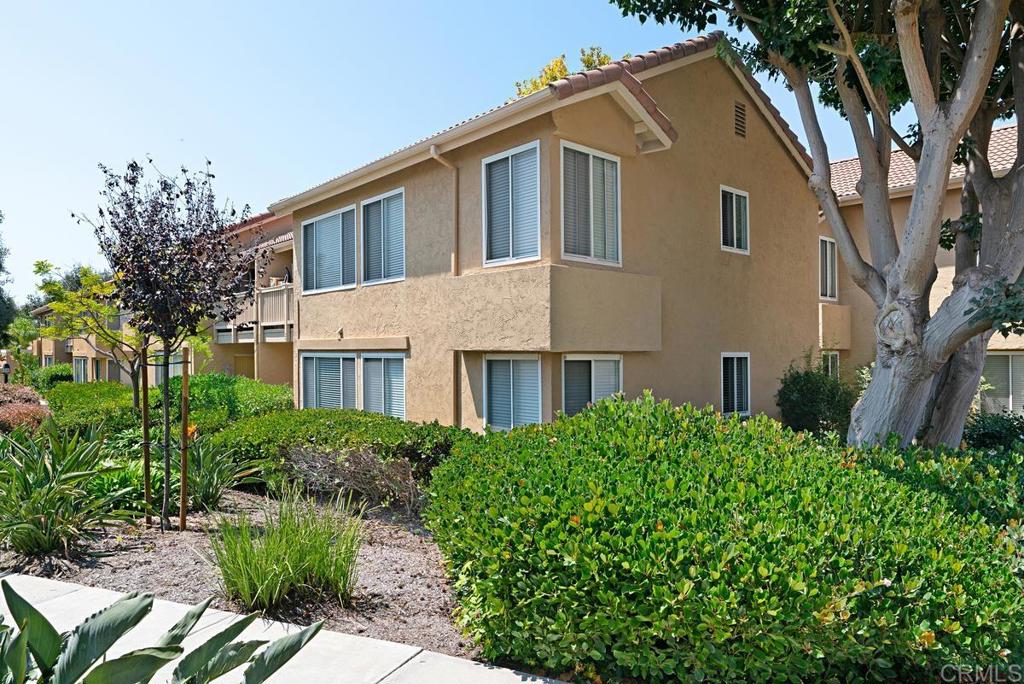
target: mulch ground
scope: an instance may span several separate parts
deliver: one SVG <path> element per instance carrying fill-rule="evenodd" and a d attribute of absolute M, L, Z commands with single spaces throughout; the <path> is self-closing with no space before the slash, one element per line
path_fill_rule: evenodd
<path fill-rule="evenodd" d="M 372 511 L 365 515 L 363 544 L 358 559 L 358 580 L 350 608 L 341 605 L 335 598 L 307 597 L 280 608 L 267 617 L 304 625 L 323 619 L 330 630 L 408 644 L 459 657 L 472 658 L 477 654 L 472 644 L 451 621 L 455 606 L 437 547 L 416 519 L 385 511 Z M 76 559 L 48 558 L 29 561 L 12 556 L 0 559 L 0 568 L 124 592 L 145 591 L 167 600 L 193 605 L 214 595 L 214 607 L 243 613 L 247 611 L 226 597 L 220 585 L 218 571 L 211 558 L 208 530 L 214 526 L 214 518 L 207 514 L 190 514 L 188 531 L 162 533 L 141 523 L 113 528 L 88 546 L 87 553 Z M 222 504 L 222 514 L 260 509 L 262 498 L 249 494 L 231 491 Z"/>

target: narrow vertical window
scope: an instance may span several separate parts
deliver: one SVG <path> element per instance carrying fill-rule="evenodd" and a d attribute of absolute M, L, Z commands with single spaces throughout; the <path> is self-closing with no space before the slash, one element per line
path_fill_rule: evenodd
<path fill-rule="evenodd" d="M 749 354 L 744 353 L 722 354 L 722 369 L 721 373 L 722 385 L 722 413 L 726 415 L 735 413 L 743 415 L 749 415 Z"/>
<path fill-rule="evenodd" d="M 721 209 L 721 245 L 723 249 L 745 253 L 749 253 L 749 219 L 748 194 L 742 191 L 722 187 L 720 191 Z"/>
<path fill-rule="evenodd" d="M 483 162 L 483 183 L 484 263 L 493 263 L 531 259 L 539 256 L 540 237 L 539 212 L 540 193 L 539 180 L 539 143 L 535 142 L 487 158 Z"/>
<path fill-rule="evenodd" d="M 485 365 L 486 400 L 487 402 L 485 420 L 487 425 L 493 429 L 508 430 L 518 426 L 541 422 L 541 391 L 539 358 L 512 358 L 486 358 Z"/>
<path fill-rule="evenodd" d="M 403 419 L 405 418 L 405 382 L 404 357 L 382 356 L 369 356 L 363 355 L 363 410 L 379 413 Z"/>
<path fill-rule="evenodd" d="M 405 235 L 404 212 L 404 191 L 400 189 L 386 195 L 363 203 L 362 207 L 363 213 L 362 241 L 363 245 L 363 282 L 367 284 L 398 280 L 405 278 Z"/>
<path fill-rule="evenodd" d="M 836 244 L 833 239 L 821 236 L 819 240 L 819 296 L 824 299 L 837 299 L 837 261 Z"/>
<path fill-rule="evenodd" d="M 839 370 L 840 356 L 838 351 L 823 351 L 821 357 L 822 370 L 831 377 L 839 379 Z"/>
<path fill-rule="evenodd" d="M 618 264 L 620 260 L 619 251 L 620 234 L 619 219 L 619 162 L 617 158 L 563 142 L 562 146 L 563 232 L 563 253 L 570 257 Z"/>

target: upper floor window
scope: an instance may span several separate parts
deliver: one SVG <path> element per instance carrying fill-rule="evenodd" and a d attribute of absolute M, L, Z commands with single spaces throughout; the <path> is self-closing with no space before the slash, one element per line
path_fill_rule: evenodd
<path fill-rule="evenodd" d="M 540 359 L 535 356 L 512 356 L 496 357 L 488 356 L 485 360 L 485 421 L 489 427 L 500 430 L 508 430 L 526 424 L 539 423 L 541 419 L 541 382 Z"/>
<path fill-rule="evenodd" d="M 836 244 L 833 239 L 823 236 L 819 238 L 819 294 L 822 299 L 837 299 L 837 263 Z"/>
<path fill-rule="evenodd" d="M 405 419 L 405 355 L 364 355 L 362 357 L 363 410 Z"/>
<path fill-rule="evenodd" d="M 355 235 L 355 207 L 348 208 L 302 223 L 303 292 L 309 292 L 355 286 L 355 271 L 356 258 Z"/>
<path fill-rule="evenodd" d="M 405 277 L 405 235 L 404 212 L 404 190 L 400 188 L 362 203 L 363 284 L 400 280 Z"/>
<path fill-rule="evenodd" d="M 722 400 L 722 414 L 729 414 L 737 413 L 741 415 L 749 415 L 750 411 L 749 394 L 750 382 L 749 353 L 724 353 L 721 360 Z"/>
<path fill-rule="evenodd" d="M 749 221 L 748 194 L 742 191 L 722 186 L 720 190 L 721 198 L 721 245 L 723 249 L 744 253 L 749 253 Z"/>
<path fill-rule="evenodd" d="M 483 159 L 483 212 L 484 264 L 489 264 L 539 258 L 540 234 L 540 198 L 539 141 L 534 142 Z"/>
<path fill-rule="evenodd" d="M 595 357 L 568 355 L 563 360 L 563 410 L 566 415 L 574 415 L 591 404 L 621 391 L 621 356 L 601 356 Z"/>
<path fill-rule="evenodd" d="M 562 155 L 563 253 L 566 257 L 571 258 L 618 264 L 620 260 L 619 252 L 620 234 L 620 205 L 619 158 L 562 141 Z"/>
<path fill-rule="evenodd" d="M 341 408 L 352 409 L 356 408 L 356 388 L 355 355 L 325 353 L 323 354 L 303 354 L 301 358 L 302 408 Z"/>

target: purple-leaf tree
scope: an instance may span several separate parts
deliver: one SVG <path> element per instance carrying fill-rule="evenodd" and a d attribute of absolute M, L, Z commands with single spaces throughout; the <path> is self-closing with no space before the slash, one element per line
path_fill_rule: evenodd
<path fill-rule="evenodd" d="M 115 294 L 122 311 L 128 311 L 128 324 L 142 335 L 159 340 L 162 373 L 163 479 L 161 530 L 168 526 L 170 501 L 170 409 L 168 382 L 171 356 L 188 339 L 207 327 L 213 321 L 234 319 L 254 298 L 253 280 L 261 274 L 269 259 L 268 251 L 259 246 L 260 231 L 246 230 L 244 241 L 234 226 L 249 217 L 248 205 L 238 214 L 229 204 L 218 204 L 213 187 L 214 176 L 209 163 L 199 173 L 182 167 L 175 177 L 161 173 L 149 162 L 155 177 L 149 181 L 141 164 L 131 160 L 122 174 L 100 164 L 104 180 L 97 220 L 76 216 L 94 229 L 101 250 L 114 274 Z"/>

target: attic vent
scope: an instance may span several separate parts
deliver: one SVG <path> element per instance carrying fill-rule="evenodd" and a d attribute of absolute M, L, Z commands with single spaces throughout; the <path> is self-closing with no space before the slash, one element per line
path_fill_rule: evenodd
<path fill-rule="evenodd" d="M 747 131 L 746 107 L 744 103 L 740 102 L 734 102 L 734 131 L 737 136 L 745 138 Z"/>

